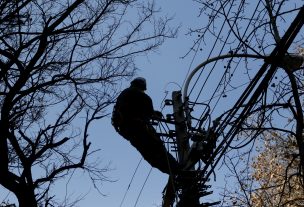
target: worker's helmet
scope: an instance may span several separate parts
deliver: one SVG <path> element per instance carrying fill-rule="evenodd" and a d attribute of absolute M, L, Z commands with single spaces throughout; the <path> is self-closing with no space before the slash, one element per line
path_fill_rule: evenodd
<path fill-rule="evenodd" d="M 142 77 L 138 77 L 136 78 L 132 81 L 131 82 L 131 86 L 135 87 L 141 90 L 146 90 L 147 88 L 146 83 L 146 79 Z"/>

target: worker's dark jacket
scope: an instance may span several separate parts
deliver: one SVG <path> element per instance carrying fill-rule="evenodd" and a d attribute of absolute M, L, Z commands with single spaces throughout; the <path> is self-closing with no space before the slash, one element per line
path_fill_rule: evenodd
<path fill-rule="evenodd" d="M 128 121 L 136 119 L 139 119 L 148 123 L 152 117 L 152 116 L 154 112 L 153 105 L 151 98 L 146 94 L 138 89 L 134 87 L 130 87 L 126 89 L 118 96 L 116 104 L 116 109 L 119 112 L 122 119 L 124 119 L 120 121 L 128 120 Z"/>
<path fill-rule="evenodd" d="M 123 91 L 118 97 L 116 103 L 114 107 L 112 118 L 112 123 L 116 130 L 133 145 L 152 166 L 157 168 L 163 172 L 168 174 L 173 171 L 176 171 L 178 165 L 176 161 L 171 154 L 167 152 L 165 147 L 160 139 L 157 135 L 155 129 L 149 123 L 154 113 L 153 104 L 151 99 L 148 95 L 136 88 L 130 87 Z"/>

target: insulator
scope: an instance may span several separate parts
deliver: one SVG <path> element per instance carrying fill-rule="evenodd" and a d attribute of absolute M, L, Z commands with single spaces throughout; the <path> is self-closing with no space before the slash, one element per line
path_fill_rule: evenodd
<path fill-rule="evenodd" d="M 193 135 L 192 133 L 191 140 L 193 141 L 197 141 L 195 142 L 200 141 L 206 140 L 206 134 L 202 133 L 194 133 Z"/>
<path fill-rule="evenodd" d="M 170 105 L 174 105 L 173 104 L 172 100 L 166 99 L 164 102 L 166 106 Z"/>
<path fill-rule="evenodd" d="M 166 114 L 166 119 L 169 121 L 173 120 L 174 118 L 173 114 Z"/>
<path fill-rule="evenodd" d="M 169 144 L 174 145 L 177 143 L 173 141 L 165 141 L 165 143 Z"/>
<path fill-rule="evenodd" d="M 172 136 L 168 133 L 157 133 L 158 136 L 163 137 L 170 137 Z"/>
<path fill-rule="evenodd" d="M 210 178 L 205 178 L 203 177 L 199 179 L 203 182 L 209 182 L 210 180 Z"/>
<path fill-rule="evenodd" d="M 176 146 L 171 146 L 170 149 L 172 152 L 177 152 L 178 151 Z"/>
<path fill-rule="evenodd" d="M 210 195 L 214 192 L 212 191 L 208 191 L 210 192 L 205 191 L 201 191 L 200 193 L 199 191 L 199 196 L 202 197 L 209 195 Z"/>
<path fill-rule="evenodd" d="M 169 133 L 171 137 L 176 137 L 176 131 L 174 130 L 169 130 Z"/>
<path fill-rule="evenodd" d="M 222 202 L 220 201 L 216 202 L 208 203 L 203 203 L 198 206 L 200 207 L 208 207 L 216 205 L 218 205 Z"/>
<path fill-rule="evenodd" d="M 156 126 L 159 124 L 157 121 L 153 120 L 150 122 L 151 125 Z"/>

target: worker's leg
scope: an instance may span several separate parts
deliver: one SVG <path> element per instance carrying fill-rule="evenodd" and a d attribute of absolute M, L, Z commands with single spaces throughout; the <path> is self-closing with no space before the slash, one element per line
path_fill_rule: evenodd
<path fill-rule="evenodd" d="M 169 176 L 168 183 L 167 183 L 163 197 L 163 202 L 162 206 L 165 207 L 172 207 L 175 199 L 175 191 L 174 178 L 171 176 Z"/>
<path fill-rule="evenodd" d="M 159 153 L 159 154 L 156 153 L 156 158 L 155 156 L 156 161 L 163 160 L 163 164 L 167 166 L 164 167 L 168 168 L 168 164 L 169 162 L 170 172 L 173 173 L 175 175 L 178 173 L 179 169 L 179 165 L 175 158 L 168 152 L 163 142 L 157 134 L 155 130 L 152 126 L 148 126 L 148 132 L 150 135 L 152 141 L 155 142 L 155 147 Z M 160 156 L 157 156 L 158 154 Z"/>
<path fill-rule="evenodd" d="M 178 171 L 178 164 L 172 155 L 168 152 L 160 139 L 157 135 L 154 129 L 149 127 L 145 124 L 141 123 L 137 123 L 136 126 L 134 124 L 131 128 L 134 133 L 134 138 L 129 139 L 132 145 L 141 153 L 145 160 L 149 162 L 152 166 L 157 168 L 161 171 L 168 174 L 176 174 Z"/>

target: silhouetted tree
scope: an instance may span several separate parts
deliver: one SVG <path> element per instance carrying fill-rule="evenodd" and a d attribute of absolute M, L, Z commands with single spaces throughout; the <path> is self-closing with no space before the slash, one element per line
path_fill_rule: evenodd
<path fill-rule="evenodd" d="M 71 174 L 76 169 L 81 169 L 88 172 L 93 182 L 101 181 L 105 178 L 103 174 L 107 169 L 101 169 L 94 163 L 88 161 L 87 157 L 91 154 L 89 136 L 89 128 L 93 121 L 104 117 L 108 113 L 106 109 L 113 101 L 119 88 L 119 81 L 127 77 L 131 77 L 136 69 L 135 60 L 137 55 L 145 54 L 156 49 L 163 43 L 164 39 L 174 37 L 176 32 L 168 27 L 169 18 L 163 17 L 157 17 L 157 11 L 153 2 L 149 1 L 125 0 L 17 0 L 1 0 L 0 5 L 0 185 L 15 194 L 19 202 L 20 207 L 50 206 L 54 196 L 47 194 L 57 180 Z"/>

